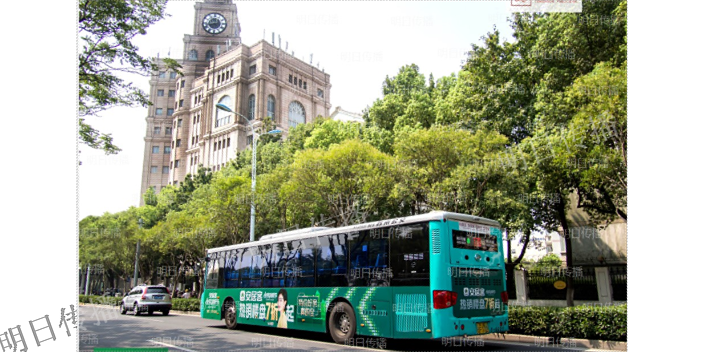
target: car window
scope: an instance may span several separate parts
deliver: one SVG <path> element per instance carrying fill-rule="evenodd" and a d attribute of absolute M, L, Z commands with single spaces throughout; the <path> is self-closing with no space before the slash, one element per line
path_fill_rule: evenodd
<path fill-rule="evenodd" d="M 147 293 L 162 293 L 167 294 L 168 292 L 166 288 L 160 287 L 155 287 L 151 288 L 147 288 Z"/>

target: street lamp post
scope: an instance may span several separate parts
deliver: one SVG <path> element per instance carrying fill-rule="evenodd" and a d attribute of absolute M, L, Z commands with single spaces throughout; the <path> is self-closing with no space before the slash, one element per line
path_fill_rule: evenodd
<path fill-rule="evenodd" d="M 249 120 L 249 124 L 252 130 L 253 137 L 252 146 L 253 144 L 252 153 L 252 187 L 250 223 L 250 242 L 254 242 L 255 226 L 255 203 L 254 199 L 256 190 L 256 147 L 258 138 L 260 135 L 255 132 L 253 126 L 254 120 L 250 120 L 246 117 L 234 111 L 229 107 L 223 104 L 220 103 L 216 104 L 216 108 L 227 112 L 235 114 Z M 264 134 L 270 134 L 281 133 L 281 130 L 275 129 Z"/>

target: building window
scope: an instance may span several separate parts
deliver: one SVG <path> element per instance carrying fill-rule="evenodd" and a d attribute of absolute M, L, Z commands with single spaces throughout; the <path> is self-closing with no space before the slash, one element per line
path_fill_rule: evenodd
<path fill-rule="evenodd" d="M 170 72 L 170 74 L 169 78 L 172 79 L 176 79 L 176 72 Z"/>
<path fill-rule="evenodd" d="M 189 51 L 188 59 L 191 60 L 198 60 L 198 54 L 197 50 L 193 49 Z"/>
<path fill-rule="evenodd" d="M 271 95 L 269 95 L 267 99 L 267 117 L 272 119 L 272 121 L 275 117 L 275 98 Z"/>
<path fill-rule="evenodd" d="M 227 138 L 227 147 L 230 147 L 230 138 Z"/>
<path fill-rule="evenodd" d="M 172 141 L 171 142 L 171 148 L 175 147 L 174 146 L 174 143 L 176 142 Z"/>
<path fill-rule="evenodd" d="M 171 161 L 170 164 L 170 168 L 173 168 L 173 161 Z"/>
<path fill-rule="evenodd" d="M 302 82 L 304 81 L 300 80 L 299 81 L 298 85 L 299 87 L 300 89 L 302 86 Z"/>
<path fill-rule="evenodd" d="M 250 121 L 254 119 L 255 118 L 255 114 L 256 98 L 254 94 L 253 94 L 249 96 L 248 105 L 248 118 Z"/>
<path fill-rule="evenodd" d="M 297 85 L 298 83 L 298 78 L 296 77 L 294 77 L 294 82 L 293 80 L 294 85 Z"/>
<path fill-rule="evenodd" d="M 172 133 L 172 127 L 168 126 L 170 127 L 166 127 L 165 130 L 165 135 L 171 135 Z"/>
<path fill-rule="evenodd" d="M 159 146 L 153 146 L 152 149 L 152 153 L 154 154 L 158 154 L 159 152 Z"/>
<path fill-rule="evenodd" d="M 317 91 L 318 98 L 319 97 L 323 98 L 324 97 L 324 93 L 323 90 L 319 89 Z"/>
<path fill-rule="evenodd" d="M 269 74 L 274 75 L 276 75 L 276 68 L 270 65 L 269 68 Z"/>
<path fill-rule="evenodd" d="M 246 145 L 251 145 L 253 140 L 253 136 L 251 135 L 249 136 L 247 136 L 246 141 Z"/>
<path fill-rule="evenodd" d="M 158 166 L 151 166 L 151 172 L 152 174 L 156 174 L 158 171 Z"/>
<path fill-rule="evenodd" d="M 159 74 L 159 78 L 166 78 L 166 72 L 164 71 L 160 71 Z"/>
<path fill-rule="evenodd" d="M 303 82 L 303 89 L 306 90 L 307 90 L 307 82 Z"/>
<path fill-rule="evenodd" d="M 174 185 L 173 183 L 174 186 L 178 186 L 178 181 L 174 181 Z"/>
<path fill-rule="evenodd" d="M 168 97 L 175 97 L 175 90 L 169 90 L 168 95 Z"/>
<path fill-rule="evenodd" d="M 180 147 L 181 145 L 181 139 L 177 139 L 176 142 L 176 147 Z"/>
<path fill-rule="evenodd" d="M 289 83 L 293 83 L 293 76 L 291 75 L 289 75 Z"/>
<path fill-rule="evenodd" d="M 178 104 L 179 107 L 183 107 L 183 103 L 184 101 L 182 98 L 179 102 L 179 106 Z"/>
<path fill-rule="evenodd" d="M 216 116 L 215 127 L 223 126 L 230 123 L 231 114 L 227 112 L 220 109 L 216 109 Z M 221 98 L 218 103 L 230 107 L 232 106 L 232 99 L 226 95 Z"/>
<path fill-rule="evenodd" d="M 156 115 L 161 116 L 159 115 L 163 115 L 163 108 L 156 108 Z"/>
<path fill-rule="evenodd" d="M 185 84 L 185 80 L 181 80 L 181 82 L 180 87 L 183 88 L 184 88 Z"/>
<path fill-rule="evenodd" d="M 161 89 L 157 91 L 157 96 L 164 96 L 164 91 L 165 90 Z"/>
<path fill-rule="evenodd" d="M 169 167 L 167 166 L 163 166 L 162 169 L 162 173 L 164 174 L 168 174 L 169 172 Z"/>
<path fill-rule="evenodd" d="M 180 164 L 180 160 L 175 160 L 174 164 L 174 168 L 178 168 Z"/>
<path fill-rule="evenodd" d="M 256 65 L 251 65 L 253 66 L 250 66 L 249 70 L 249 74 L 252 75 L 256 73 L 257 72 L 256 69 Z"/>
<path fill-rule="evenodd" d="M 170 108 L 168 108 L 167 111 L 167 116 L 172 116 L 174 112 L 174 109 Z"/>
<path fill-rule="evenodd" d="M 212 60 L 210 59 L 214 58 L 215 54 L 214 54 L 213 50 L 208 50 L 206 53 L 206 60 Z"/>
<path fill-rule="evenodd" d="M 153 132 L 154 135 L 160 135 L 161 131 L 161 127 L 154 127 Z"/>
<path fill-rule="evenodd" d="M 305 111 L 302 105 L 298 101 L 293 101 L 289 106 L 289 128 L 292 128 L 296 126 L 301 123 L 305 123 Z"/>
<path fill-rule="evenodd" d="M 182 119 L 178 119 L 177 127 L 178 125 L 178 127 L 182 127 L 182 121 L 183 121 Z"/>

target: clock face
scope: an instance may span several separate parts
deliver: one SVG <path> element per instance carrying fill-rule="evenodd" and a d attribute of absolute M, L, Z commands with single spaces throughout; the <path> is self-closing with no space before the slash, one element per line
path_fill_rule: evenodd
<path fill-rule="evenodd" d="M 203 28 L 209 33 L 214 34 L 218 34 L 223 32 L 227 26 L 227 22 L 223 15 L 216 13 L 210 13 L 204 17 L 203 22 Z"/>

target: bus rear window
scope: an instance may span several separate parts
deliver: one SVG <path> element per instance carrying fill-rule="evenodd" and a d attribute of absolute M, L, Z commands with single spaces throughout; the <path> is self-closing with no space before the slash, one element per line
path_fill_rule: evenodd
<path fill-rule="evenodd" d="M 487 233 L 481 233 L 470 231 L 452 230 L 453 244 L 454 248 L 486 251 L 493 252 L 498 252 L 497 237 Z"/>

